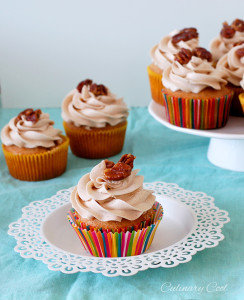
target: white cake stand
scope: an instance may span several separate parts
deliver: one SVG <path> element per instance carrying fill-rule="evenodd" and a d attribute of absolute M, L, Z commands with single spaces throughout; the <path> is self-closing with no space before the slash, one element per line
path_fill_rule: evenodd
<path fill-rule="evenodd" d="M 204 130 L 189 129 L 176 126 L 171 124 L 167 121 L 164 107 L 160 105 L 153 101 L 151 102 L 148 109 L 150 114 L 159 122 L 170 129 L 184 133 L 210 138 L 210 142 L 207 155 L 209 161 L 213 164 L 219 167 L 230 170 L 244 172 L 244 118 L 234 117 L 229 117 L 229 119 L 226 126 L 220 129 Z"/>

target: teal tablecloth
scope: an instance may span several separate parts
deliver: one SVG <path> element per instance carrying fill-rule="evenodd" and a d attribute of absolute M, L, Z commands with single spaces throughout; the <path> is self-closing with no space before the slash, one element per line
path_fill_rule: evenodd
<path fill-rule="evenodd" d="M 59 190 L 75 185 L 80 177 L 91 169 L 99 161 L 76 158 L 73 154 L 69 152 L 67 170 L 61 177 L 41 182 L 22 182 L 14 179 L 9 175 L 2 152 L 0 152 L 0 275 L 0 299 L 125 299 L 190 299 L 244 299 L 244 244 L 243 240 L 244 190 L 244 173 L 233 172 L 217 168 L 208 161 L 206 155 L 209 139 L 180 133 L 169 130 L 158 123 L 150 116 L 146 108 L 131 108 L 126 139 L 123 153 L 132 153 L 137 156 L 135 163 L 145 177 L 145 182 L 161 181 L 177 183 L 181 187 L 194 191 L 202 191 L 215 198 L 215 204 L 220 208 L 228 211 L 232 221 L 223 227 L 225 238 L 217 247 L 208 249 L 197 253 L 190 262 L 170 269 L 160 268 L 147 270 L 130 277 L 121 277 L 107 278 L 100 274 L 88 273 L 79 273 L 68 275 L 58 272 L 50 271 L 44 263 L 31 259 L 25 259 L 13 250 L 16 244 L 15 239 L 7 234 L 9 223 L 17 220 L 22 214 L 21 209 L 32 201 L 47 198 L 55 194 Z M 165 283 L 170 283 L 172 287 L 203 287 L 202 293 L 172 291 L 162 293 L 161 286 Z M 16 109 L 0 109 L 0 129 L 20 111 Z M 44 109 L 56 123 L 56 127 L 62 128 L 62 121 L 60 115 L 60 109 Z M 212 290 L 207 293 L 206 288 L 209 283 L 215 283 L 219 286 L 224 286 L 224 293 Z M 117 155 L 114 160 L 121 156 Z"/>

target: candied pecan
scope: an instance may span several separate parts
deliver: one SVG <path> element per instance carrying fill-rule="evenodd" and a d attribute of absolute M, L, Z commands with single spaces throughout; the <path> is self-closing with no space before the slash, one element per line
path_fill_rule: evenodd
<path fill-rule="evenodd" d="M 237 42 L 233 44 L 234 47 L 237 46 L 244 44 L 244 41 L 239 41 L 241 42 Z"/>
<path fill-rule="evenodd" d="M 182 48 L 181 48 L 179 52 L 176 55 L 175 53 L 175 57 L 174 59 L 179 62 L 179 63 L 183 65 L 183 64 L 187 64 L 190 60 L 192 56 L 192 51 L 188 49 Z"/>
<path fill-rule="evenodd" d="M 209 51 L 204 48 L 200 47 L 196 47 L 192 52 L 194 56 L 196 56 L 202 59 L 205 59 L 210 62 L 212 61 L 212 55 Z"/>
<path fill-rule="evenodd" d="M 107 160 L 105 160 L 106 168 L 111 168 L 116 164 L 114 162 Z"/>
<path fill-rule="evenodd" d="M 131 154 L 126 154 L 122 156 L 118 163 L 114 164 L 113 162 L 105 160 L 106 165 L 106 169 L 104 171 L 104 175 L 105 179 L 112 181 L 118 181 L 126 178 L 129 176 L 130 176 L 133 166 L 133 162 L 136 157 Z"/>
<path fill-rule="evenodd" d="M 95 96 L 106 95 L 107 95 L 107 88 L 103 85 L 102 84 L 98 85 L 94 83 L 90 86 L 90 92 L 92 92 Z"/>
<path fill-rule="evenodd" d="M 119 162 L 122 162 L 128 165 L 132 168 L 134 167 L 133 164 L 134 161 L 136 157 L 134 155 L 130 154 L 125 154 L 120 158 Z"/>
<path fill-rule="evenodd" d="M 114 181 L 118 181 L 123 179 L 131 175 L 131 170 L 132 170 L 130 166 L 124 163 L 120 162 L 119 162 L 116 164 L 111 168 L 105 169 L 104 171 L 104 175 L 107 180 Z"/>
<path fill-rule="evenodd" d="M 196 28 L 185 28 L 180 31 L 180 32 L 173 36 L 171 40 L 174 45 L 180 42 L 181 41 L 187 41 L 198 37 L 198 33 Z"/>
<path fill-rule="evenodd" d="M 235 33 L 235 29 L 230 26 L 229 26 L 227 22 L 224 22 L 223 25 L 223 27 L 220 33 L 221 36 L 225 38 L 229 39 L 233 37 Z"/>
<path fill-rule="evenodd" d="M 242 58 L 244 55 L 244 46 L 243 48 L 239 48 L 236 52 L 237 56 L 240 58 Z"/>
<path fill-rule="evenodd" d="M 244 32 L 244 21 L 240 19 L 237 19 L 233 21 L 231 25 L 232 28 L 236 30 L 234 31 Z"/>
<path fill-rule="evenodd" d="M 27 121 L 32 121 L 30 122 L 36 123 L 39 119 L 42 112 L 40 109 L 34 110 L 29 108 L 25 110 L 19 113 L 19 114 L 15 119 L 15 123 L 16 123 L 22 119 L 20 118 L 24 115 L 25 116 Z"/>
<path fill-rule="evenodd" d="M 76 89 L 81 93 L 81 91 L 84 85 L 86 85 L 90 86 L 91 85 L 93 81 L 91 79 L 87 79 L 83 81 L 82 81 L 77 85 Z"/>

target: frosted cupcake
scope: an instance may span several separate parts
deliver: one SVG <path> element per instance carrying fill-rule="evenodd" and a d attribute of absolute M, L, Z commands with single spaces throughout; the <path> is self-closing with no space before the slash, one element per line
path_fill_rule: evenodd
<path fill-rule="evenodd" d="M 70 140 L 70 146 L 73 153 L 77 156 L 87 158 L 103 158 L 115 155 L 121 151 L 123 147 L 127 123 L 128 109 L 122 98 L 117 98 L 115 94 L 111 93 L 109 89 L 103 85 L 98 85 L 88 79 L 79 83 L 76 89 L 72 90 L 64 99 L 62 105 L 62 117 L 64 121 L 63 123 L 65 131 Z"/>
<path fill-rule="evenodd" d="M 36 181 L 48 179 L 56 177 L 62 174 L 66 170 L 68 147 L 68 138 L 62 135 L 62 131 L 53 127 L 54 122 L 49 119 L 49 115 L 40 110 L 26 109 L 20 113 L 17 117 L 12 118 L 6 126 L 2 129 L 1 134 L 2 146 L 8 168 L 11 175 L 18 179 L 28 181 Z"/>
<path fill-rule="evenodd" d="M 174 63 L 163 72 L 163 77 L 162 81 L 164 86 L 163 93 L 167 118 L 169 122 L 177 126 L 196 129 L 210 129 L 219 128 L 225 125 L 228 119 L 231 102 L 233 95 L 232 89 L 226 86 L 227 81 L 223 78 L 225 74 L 221 69 L 213 67 L 212 60 L 212 54 L 204 48 L 198 47 L 192 50 L 182 48 L 175 56 Z"/>
<path fill-rule="evenodd" d="M 112 257 L 113 256 L 127 256 L 140 254 L 147 250 L 151 244 L 156 230 L 162 217 L 162 208 L 160 204 L 155 201 L 155 197 L 150 190 L 143 189 L 143 176 L 137 175 L 139 170 L 132 170 L 135 157 L 130 154 L 124 154 L 117 164 L 107 160 L 103 160 L 88 173 L 81 178 L 71 194 L 71 201 L 73 209 L 68 213 L 68 219 L 78 235 L 83 245 L 92 255 Z"/>
<path fill-rule="evenodd" d="M 244 42 L 244 21 L 239 19 L 237 19 L 233 21 L 231 25 L 230 25 L 226 22 L 223 23 L 223 27 L 218 37 L 214 39 L 213 40 L 210 45 L 210 49 L 213 55 L 213 60 L 217 61 L 224 55 L 229 52 L 232 48 L 233 47 L 240 43 Z"/>
<path fill-rule="evenodd" d="M 178 52 L 180 48 L 190 49 L 191 50 L 198 46 L 198 31 L 194 28 L 186 28 L 179 31 L 175 30 L 161 40 L 159 44 L 156 45 L 151 49 L 150 54 L 152 60 L 152 64 L 147 67 L 148 72 L 151 90 L 152 99 L 163 106 L 163 100 L 161 91 L 163 87 L 162 84 L 162 75 L 163 71 L 173 63 L 174 59 L 174 55 Z"/>
<path fill-rule="evenodd" d="M 244 92 L 243 88 L 241 86 L 241 82 L 243 78 L 244 72 L 244 44 L 242 44 L 234 47 L 226 54 L 220 59 L 217 65 L 220 68 L 226 73 L 226 78 L 234 92 L 234 95 L 231 107 L 230 114 L 236 116 L 244 116 L 239 98 L 239 95 Z"/>

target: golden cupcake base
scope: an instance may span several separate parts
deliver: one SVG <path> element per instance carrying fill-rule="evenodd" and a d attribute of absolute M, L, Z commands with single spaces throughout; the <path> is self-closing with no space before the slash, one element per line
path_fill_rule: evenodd
<path fill-rule="evenodd" d="M 25 181 L 38 181 L 50 179 L 61 175 L 65 171 L 67 163 L 68 147 L 69 143 L 69 139 L 62 135 L 63 141 L 61 144 L 54 147 L 48 150 L 44 150 L 43 151 L 43 147 L 37 147 L 42 149 L 37 149 L 37 153 L 35 153 L 35 148 L 30 150 L 26 148 L 20 148 L 17 152 L 14 147 L 2 145 L 2 147 L 6 162 L 10 173 L 14 178 Z"/>
<path fill-rule="evenodd" d="M 70 140 L 70 147 L 73 154 L 79 157 L 88 158 L 104 158 L 116 155 L 117 154 L 122 151 L 123 146 L 124 142 L 127 125 L 127 120 L 115 126 L 108 125 L 103 128 L 95 128 L 87 129 L 83 126 L 81 127 L 77 127 L 71 123 L 68 123 L 64 121 L 63 124 L 66 134 Z"/>

